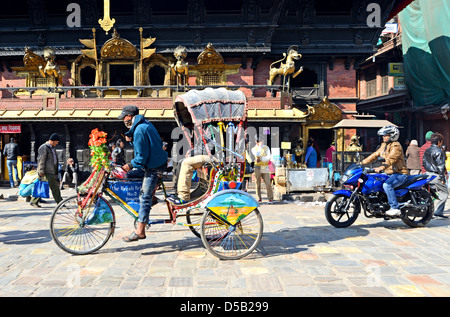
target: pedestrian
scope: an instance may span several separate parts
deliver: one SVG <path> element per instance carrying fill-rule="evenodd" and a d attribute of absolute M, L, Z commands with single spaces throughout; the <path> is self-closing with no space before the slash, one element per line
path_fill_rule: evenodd
<path fill-rule="evenodd" d="M 425 170 L 423 167 L 423 157 L 425 150 L 429 148 L 431 146 L 431 142 L 430 140 L 433 133 L 432 131 L 428 131 L 426 134 L 425 139 L 426 142 L 420 147 L 419 154 L 421 170 L 422 175 L 424 172 L 425 174 Z"/>
<path fill-rule="evenodd" d="M 389 125 L 380 129 L 377 134 L 383 138 L 383 142 L 378 150 L 362 161 L 363 165 L 376 161 L 380 156 L 385 159 L 384 163 L 381 166 L 374 169 L 376 173 L 384 172 L 390 176 L 383 184 L 383 188 L 387 196 L 390 209 L 386 211 L 386 215 L 392 216 L 396 216 L 400 214 L 399 205 L 396 196 L 394 188 L 398 187 L 406 182 L 408 178 L 408 171 L 404 157 L 403 149 L 398 140 L 400 133 L 396 126 Z"/>
<path fill-rule="evenodd" d="M 308 141 L 307 146 L 305 157 L 305 163 L 308 168 L 316 168 L 317 166 L 317 159 L 318 159 L 316 150 L 315 150 L 313 145 L 313 141 L 309 140 L 311 141 Z"/>
<path fill-rule="evenodd" d="M 335 146 L 335 142 L 333 141 L 328 149 L 327 149 L 324 161 L 324 166 L 325 164 L 327 168 L 329 173 L 329 179 L 330 185 L 332 185 L 333 167 L 333 155 L 336 150 Z"/>
<path fill-rule="evenodd" d="M 3 155 L 6 157 L 7 161 L 7 166 L 9 175 L 9 179 L 11 188 L 15 187 L 14 179 L 14 175 L 17 183 L 19 183 L 20 182 L 18 173 L 17 164 L 17 159 L 20 154 L 19 151 L 19 146 L 16 141 L 16 137 L 11 137 L 10 139 L 10 143 L 6 144 L 3 151 Z"/>
<path fill-rule="evenodd" d="M 123 140 L 119 139 L 116 141 L 116 145 L 111 155 L 112 161 L 114 165 L 118 166 L 122 166 L 126 164 L 125 159 L 124 143 Z"/>
<path fill-rule="evenodd" d="M 75 163 L 73 158 L 69 158 L 67 162 L 60 186 L 60 189 L 63 190 L 63 186 L 66 181 L 70 181 L 75 187 L 76 188 L 78 184 L 78 164 Z"/>
<path fill-rule="evenodd" d="M 446 160 L 445 167 L 446 165 L 446 176 L 447 186 L 449 189 L 450 191 L 450 181 L 449 177 L 450 169 L 450 152 L 446 146 L 445 148 Z"/>
<path fill-rule="evenodd" d="M 406 158 L 406 164 L 409 171 L 410 175 L 419 175 L 421 170 L 420 159 L 419 153 L 420 151 L 417 140 L 411 140 L 405 154 Z"/>
<path fill-rule="evenodd" d="M 273 191 L 271 183 L 270 173 L 269 166 L 269 162 L 271 158 L 271 154 L 270 150 L 268 146 L 263 144 L 263 141 L 261 137 L 257 137 L 255 147 L 252 148 L 251 151 L 255 159 L 254 162 L 254 172 L 256 184 L 256 194 L 258 202 L 262 202 L 261 187 L 261 178 L 262 178 L 266 186 L 267 191 L 268 203 L 271 204 L 273 203 Z"/>
<path fill-rule="evenodd" d="M 443 135 L 439 133 L 435 133 L 430 137 L 431 145 L 424 153 L 423 160 L 423 166 L 425 170 L 427 175 L 437 176 L 429 184 L 436 190 L 438 197 L 435 201 L 435 207 L 434 216 L 442 218 L 449 218 L 443 214 L 445 206 L 446 201 L 448 197 L 448 189 L 446 185 L 445 178 L 446 167 L 445 166 L 445 160 L 446 154 L 443 152 L 441 147 L 443 143 Z"/>
<path fill-rule="evenodd" d="M 128 172 L 134 168 L 140 169 L 144 169 L 145 172 L 142 184 L 140 199 L 140 206 L 138 216 L 138 224 L 136 230 L 122 240 L 126 242 L 131 242 L 146 238 L 145 229 L 148 224 L 150 211 L 153 203 L 152 200 L 154 191 L 161 177 L 167 166 L 167 162 L 168 154 L 163 149 L 161 138 L 156 129 L 150 121 L 146 120 L 144 116 L 139 114 L 139 108 L 135 106 L 130 105 L 123 107 L 118 119 L 122 120 L 129 131 L 125 133 L 126 141 L 130 142 L 134 148 L 134 159 L 129 163 L 122 166 L 123 171 Z"/>
<path fill-rule="evenodd" d="M 312 143 L 312 145 L 313 147 L 316 152 L 316 166 L 314 167 L 321 167 L 320 164 L 321 160 L 321 156 L 320 149 L 318 142 L 311 136 L 309 139 Z"/>
<path fill-rule="evenodd" d="M 250 182 L 250 180 L 254 171 L 253 164 L 253 162 L 248 152 L 248 144 L 246 141 L 245 160 L 245 168 L 243 180 L 241 185 L 241 189 L 246 192 L 248 191 L 248 185 Z"/>
<path fill-rule="evenodd" d="M 60 190 L 58 179 L 58 161 L 56 153 L 56 147 L 59 143 L 60 139 L 57 133 L 50 134 L 49 140 L 40 146 L 38 150 L 38 165 L 37 172 L 38 170 L 38 175 L 41 180 L 45 178 L 47 180 L 54 199 L 57 204 L 62 200 Z M 32 206 L 40 208 L 39 202 L 40 198 L 33 197 L 30 202 Z"/>

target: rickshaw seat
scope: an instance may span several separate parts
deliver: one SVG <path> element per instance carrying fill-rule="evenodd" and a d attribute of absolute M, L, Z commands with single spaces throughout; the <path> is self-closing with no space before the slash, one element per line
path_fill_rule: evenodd
<path fill-rule="evenodd" d="M 194 200 L 200 197 L 207 192 L 208 189 L 210 185 L 210 181 L 209 179 L 210 173 L 213 167 L 211 163 L 206 163 L 199 169 L 197 169 L 197 175 L 199 179 L 197 186 L 190 194 L 191 200 Z"/>

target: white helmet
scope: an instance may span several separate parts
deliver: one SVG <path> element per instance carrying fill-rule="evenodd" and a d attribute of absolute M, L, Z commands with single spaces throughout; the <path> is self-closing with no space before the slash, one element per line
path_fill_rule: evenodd
<path fill-rule="evenodd" d="M 398 128 L 397 127 L 392 125 L 388 125 L 380 129 L 377 134 L 380 136 L 389 135 L 390 137 L 389 141 L 392 142 L 397 141 L 399 138 L 400 133 Z"/>

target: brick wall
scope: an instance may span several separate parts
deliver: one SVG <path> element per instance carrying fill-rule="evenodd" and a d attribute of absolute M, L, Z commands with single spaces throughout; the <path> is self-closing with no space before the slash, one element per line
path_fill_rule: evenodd
<path fill-rule="evenodd" d="M 334 63 L 333 71 L 327 68 L 327 85 L 328 97 L 329 99 L 336 98 L 342 98 L 357 97 L 357 93 L 356 72 L 353 68 L 354 61 L 352 61 L 348 70 L 345 67 L 345 59 L 336 59 Z"/>

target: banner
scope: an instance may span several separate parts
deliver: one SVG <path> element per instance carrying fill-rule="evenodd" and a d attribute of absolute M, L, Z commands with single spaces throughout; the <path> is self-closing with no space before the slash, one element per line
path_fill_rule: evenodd
<path fill-rule="evenodd" d="M 3 124 L 1 125 L 0 126 L 0 133 L 21 133 L 21 124 Z"/>

